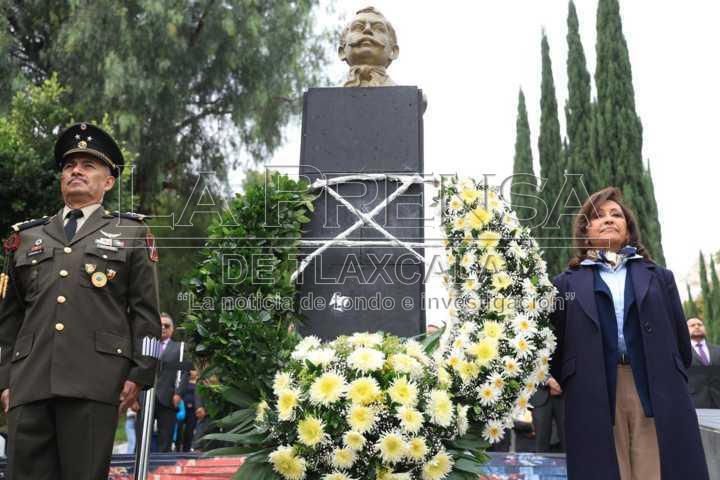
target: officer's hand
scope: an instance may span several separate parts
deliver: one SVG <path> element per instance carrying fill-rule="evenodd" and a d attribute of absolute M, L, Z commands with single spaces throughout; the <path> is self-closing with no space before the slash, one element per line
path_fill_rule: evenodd
<path fill-rule="evenodd" d="M 0 396 L 0 401 L 2 402 L 2 406 L 4 413 L 8 414 L 7 413 L 9 409 L 10 393 L 10 389 L 5 389 Z"/>
<path fill-rule="evenodd" d="M 176 394 L 174 394 L 173 397 L 173 405 L 175 409 L 177 409 L 180 403 L 181 399 L 180 395 Z"/>
<path fill-rule="evenodd" d="M 138 401 L 136 401 L 132 403 L 132 404 L 129 408 L 136 413 L 140 411 L 140 405 Z"/>
<path fill-rule="evenodd" d="M 195 414 L 198 420 L 201 420 L 205 418 L 206 414 L 206 412 L 204 408 L 202 407 L 198 407 L 195 412 Z"/>
<path fill-rule="evenodd" d="M 561 386 L 559 384 L 554 378 L 550 377 L 546 383 L 546 384 L 549 389 L 550 395 L 552 396 L 556 396 L 561 395 L 563 391 L 562 390 Z"/>
<path fill-rule="evenodd" d="M 124 382 L 124 386 L 119 398 L 120 402 L 118 409 L 119 413 L 122 414 L 132 405 L 137 401 L 138 395 L 140 390 L 140 386 L 136 383 L 132 381 L 128 380 Z"/>

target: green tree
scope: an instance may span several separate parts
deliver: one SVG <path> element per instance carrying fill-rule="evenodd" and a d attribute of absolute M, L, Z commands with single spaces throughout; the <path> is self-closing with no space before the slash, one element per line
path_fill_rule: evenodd
<path fill-rule="evenodd" d="M 710 290 L 712 309 L 716 323 L 720 324 L 720 318 L 717 317 L 720 315 L 720 280 L 716 268 L 715 260 L 712 254 L 709 255 L 710 265 Z"/>
<path fill-rule="evenodd" d="M 511 202 L 513 207 L 518 214 L 520 222 L 525 225 L 537 224 L 539 219 L 534 218 L 537 214 L 537 206 L 534 200 L 537 194 L 537 179 L 534 172 L 531 145 L 531 136 L 524 94 L 521 88 L 518 97 L 516 128 L 516 137 L 513 170 L 513 177 L 511 183 Z"/>
<path fill-rule="evenodd" d="M 701 290 L 703 305 L 704 322 L 706 327 L 708 337 L 714 339 L 716 326 L 715 312 L 712 303 L 712 292 L 708 280 L 707 269 L 704 256 L 701 250 L 699 257 L 699 271 Z"/>
<path fill-rule="evenodd" d="M 642 124 L 636 112 L 630 58 L 623 32 L 618 0 L 599 0 L 597 14 L 597 42 L 596 46 L 597 62 L 595 77 L 597 91 L 596 126 L 596 163 L 599 171 L 610 171 L 609 183 L 621 189 L 626 200 L 637 214 L 643 238 L 643 242 L 658 263 L 665 264 L 655 197 L 650 187 L 652 183 L 648 169 L 644 165 L 642 157 Z"/>
<path fill-rule="evenodd" d="M 587 191 L 583 193 L 591 193 L 607 186 L 608 182 L 604 176 L 606 172 L 598 171 L 594 164 L 594 157 L 591 145 L 592 119 L 591 84 L 591 78 L 587 68 L 586 59 L 579 31 L 579 23 L 574 2 L 570 0 L 568 8 L 567 26 L 568 30 L 567 36 L 568 54 L 567 60 L 568 98 L 565 104 L 566 129 L 567 133 L 567 164 L 566 172 L 570 174 L 580 174 Z"/>
<path fill-rule="evenodd" d="M 325 59 L 324 34 L 316 34 L 313 14 L 317 0 L 300 0 L 292 2 L 260 2 L 253 0 L 148 2 L 118 2 L 107 0 L 88 2 L 24 1 L 0 0 L 0 14 L 7 30 L 0 42 L 0 53 L 8 54 L 0 64 L 11 77 L 19 73 L 37 85 L 57 71 L 61 83 L 69 87 L 67 101 L 77 118 L 102 118 L 107 111 L 116 134 L 138 153 L 134 183 L 140 202 L 137 211 L 155 212 L 154 195 L 166 186 L 181 185 L 183 177 L 201 171 L 215 171 L 222 176 L 237 163 L 237 153 L 242 146 L 250 158 L 264 159 L 281 143 L 281 128 L 300 106 L 300 95 L 306 87 L 322 83 L 319 71 Z M 14 69 L 8 73 L 5 59 L 10 57 Z"/>
<path fill-rule="evenodd" d="M 544 248 L 544 258 L 548 266 L 548 271 L 552 276 L 564 270 L 567 259 L 567 236 L 561 225 L 564 202 L 560 197 L 564 180 L 564 166 L 562 145 L 558 115 L 558 109 L 548 42 L 545 32 L 543 32 L 541 44 L 542 66 L 541 97 L 540 104 L 541 108 L 540 131 L 538 143 L 540 170 L 543 184 L 539 195 L 546 207 L 546 213 L 541 210 L 540 215 L 545 214 L 545 222 L 541 229 L 540 235 L 536 235 Z"/>

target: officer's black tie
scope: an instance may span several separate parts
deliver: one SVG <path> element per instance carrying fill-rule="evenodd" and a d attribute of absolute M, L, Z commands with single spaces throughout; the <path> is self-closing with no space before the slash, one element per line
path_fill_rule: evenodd
<path fill-rule="evenodd" d="M 76 232 L 77 228 L 77 219 L 83 217 L 83 211 L 80 209 L 74 209 L 67 213 L 66 217 L 68 220 L 64 228 L 67 240 L 70 241 L 72 240 Z"/>

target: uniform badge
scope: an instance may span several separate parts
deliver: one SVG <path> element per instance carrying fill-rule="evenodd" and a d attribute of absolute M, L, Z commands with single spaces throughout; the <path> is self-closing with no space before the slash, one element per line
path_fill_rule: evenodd
<path fill-rule="evenodd" d="M 109 280 L 113 280 L 116 276 L 117 272 L 115 270 L 111 269 L 107 269 L 107 279 Z"/>
<path fill-rule="evenodd" d="M 114 241 L 109 238 L 96 238 L 95 241 L 96 247 L 102 249 L 112 251 L 118 251 L 118 246 L 114 246 L 114 243 L 121 242 L 116 240 Z"/>
<path fill-rule="evenodd" d="M 110 233 L 103 231 L 105 230 L 100 230 L 101 233 L 105 236 L 109 238 L 116 238 L 120 236 L 122 234 L 120 233 Z"/>
<path fill-rule="evenodd" d="M 93 285 L 94 286 L 100 288 L 104 287 L 107 283 L 108 279 L 105 273 L 103 272 L 95 272 L 91 277 L 91 281 Z"/>
<path fill-rule="evenodd" d="M 155 240 L 152 233 L 148 232 L 146 236 L 146 243 L 148 250 L 149 255 L 149 259 L 154 262 L 159 262 L 159 254 L 155 244 Z"/>
<path fill-rule="evenodd" d="M 85 267 L 85 269 L 86 273 L 91 274 L 95 272 L 97 267 L 96 266 L 95 264 L 86 263 L 84 267 Z"/>
<path fill-rule="evenodd" d="M 43 241 L 43 239 L 41 238 L 39 238 L 35 240 L 34 244 L 35 246 L 39 246 L 42 245 Z"/>
<path fill-rule="evenodd" d="M 36 255 L 43 253 L 44 249 L 44 247 L 40 244 L 35 243 L 26 254 L 28 257 Z"/>

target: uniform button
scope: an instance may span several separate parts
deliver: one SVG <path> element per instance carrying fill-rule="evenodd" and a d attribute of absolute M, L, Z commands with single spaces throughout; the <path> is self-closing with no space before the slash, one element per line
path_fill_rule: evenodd
<path fill-rule="evenodd" d="M 108 259 L 108 256 L 104 254 L 102 256 L 103 259 Z"/>
<path fill-rule="evenodd" d="M 62 304 L 66 302 L 66 297 L 61 295 L 57 297 L 57 303 Z"/>
<path fill-rule="evenodd" d="M 55 326 L 56 331 L 61 332 L 63 331 L 65 327 L 63 323 L 56 323 Z"/>
<path fill-rule="evenodd" d="M 64 249 L 64 253 L 68 254 L 72 253 L 72 248 L 70 247 L 65 247 Z"/>
<path fill-rule="evenodd" d="M 119 348 L 115 351 L 119 354 L 122 354 L 122 349 Z"/>
<path fill-rule="evenodd" d="M 37 260 L 35 259 L 34 259 L 30 262 L 34 265 L 37 264 Z"/>
<path fill-rule="evenodd" d="M 69 272 L 68 271 L 63 269 L 59 271 L 59 275 L 64 278 L 65 276 L 66 278 L 69 274 Z"/>

